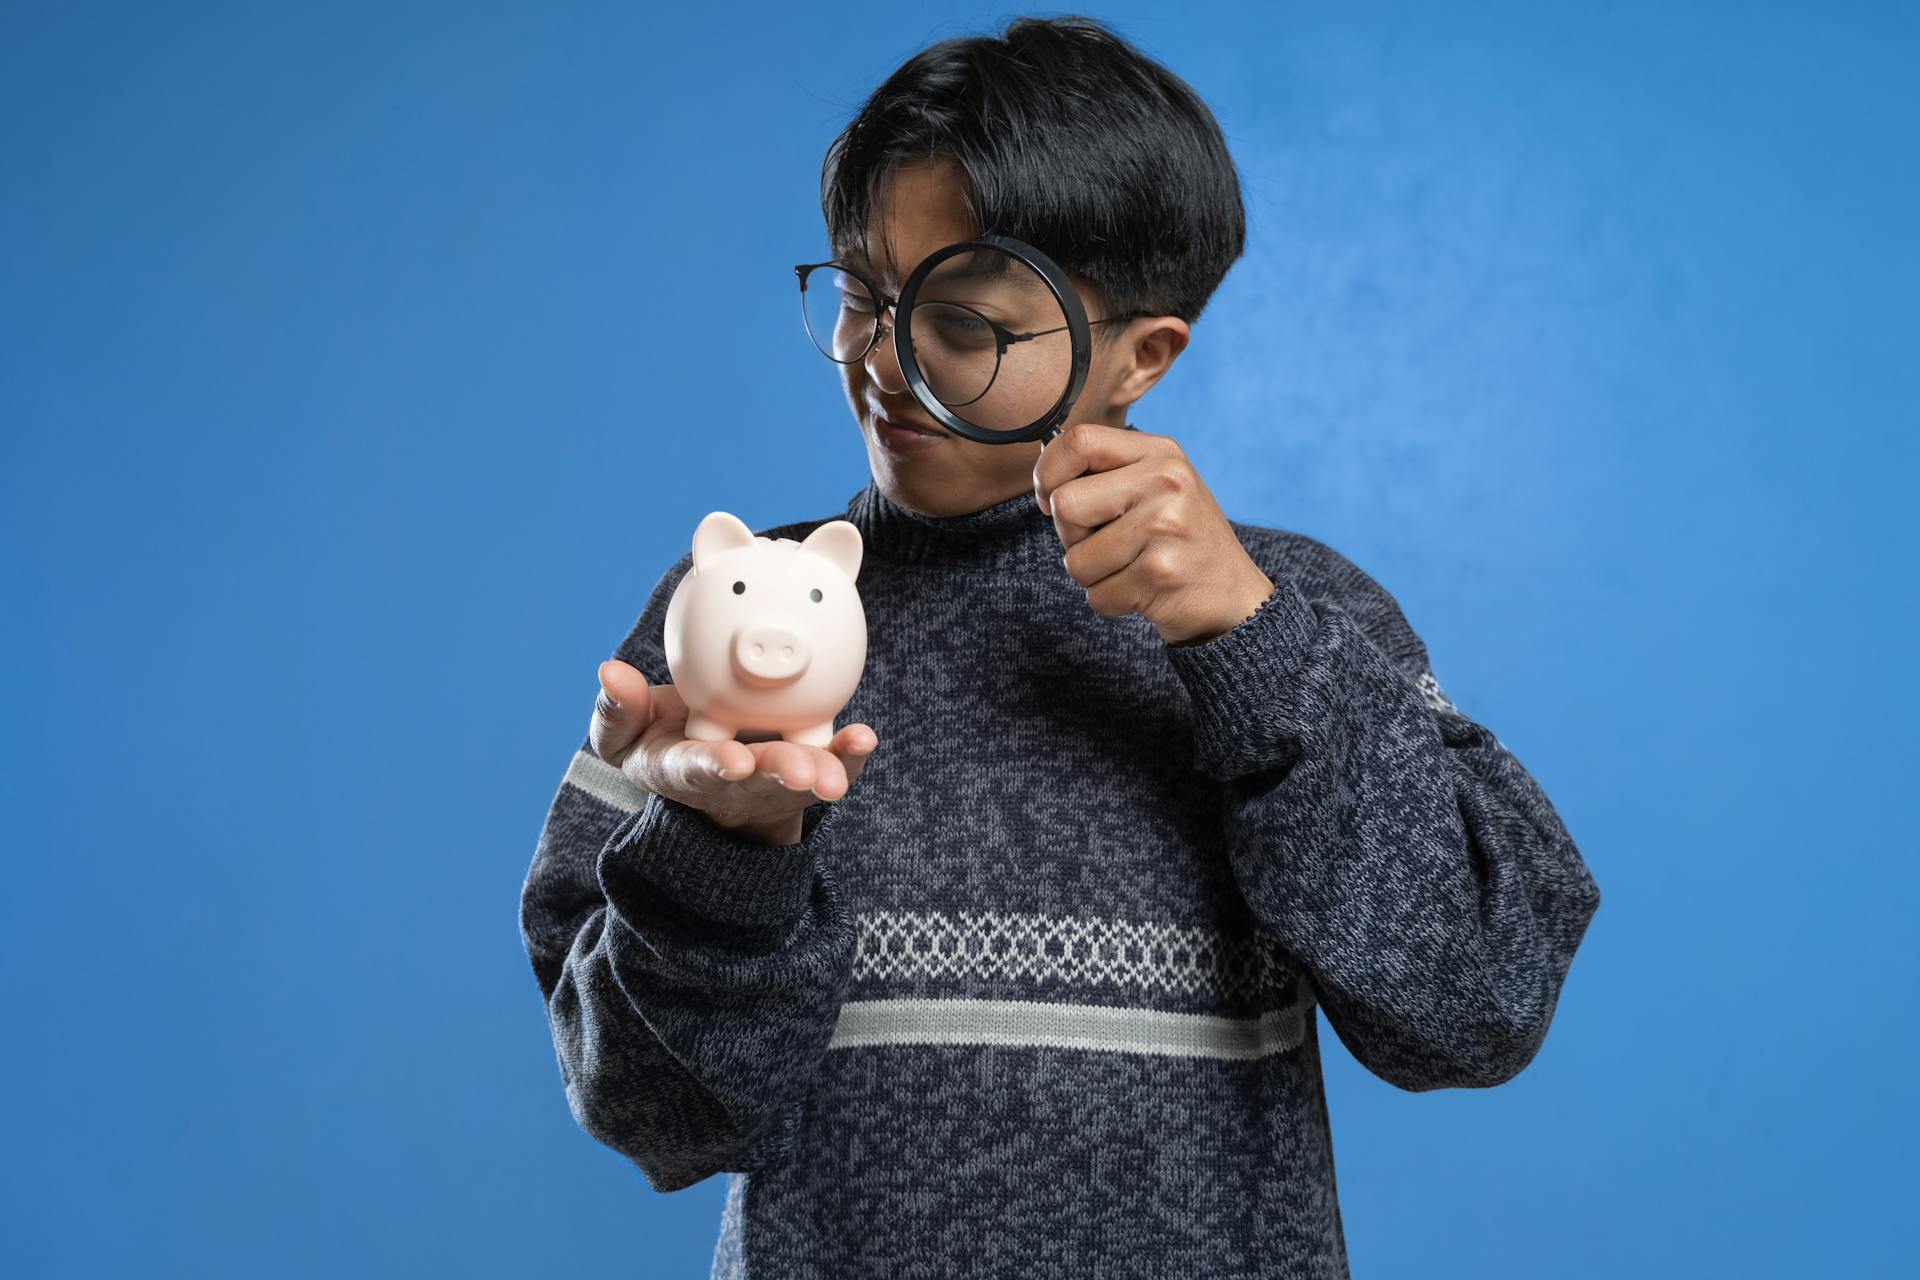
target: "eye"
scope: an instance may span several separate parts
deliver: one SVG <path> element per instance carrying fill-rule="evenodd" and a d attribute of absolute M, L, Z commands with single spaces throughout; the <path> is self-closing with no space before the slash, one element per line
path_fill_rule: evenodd
<path fill-rule="evenodd" d="M 822 592 L 817 587 L 810 590 L 810 597 L 812 601 L 817 602 L 821 601 L 823 597 Z"/>
<path fill-rule="evenodd" d="M 733 585 L 733 591 L 736 595 L 744 593 L 747 585 L 742 581 L 735 581 Z"/>

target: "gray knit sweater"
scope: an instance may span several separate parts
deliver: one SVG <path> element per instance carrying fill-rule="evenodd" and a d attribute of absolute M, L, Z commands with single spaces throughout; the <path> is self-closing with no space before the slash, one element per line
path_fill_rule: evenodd
<path fill-rule="evenodd" d="M 636 788 L 581 742 L 553 798 L 522 893 L 521 923 L 573 1117 L 589 1134 L 630 1158 L 658 1192 L 729 1173 L 715 1277 L 1339 1277 L 1347 1274 L 1315 1009 L 1365 1067 L 1404 1090 L 1498 1085 L 1537 1054 L 1599 892 L 1573 841 L 1538 784 L 1493 735 L 1449 702 L 1393 596 L 1337 552 L 1306 535 L 1234 522 L 1235 533 L 1277 588 L 1252 616 L 1208 643 L 1170 647 L 1144 618 L 1099 615 L 1064 569 L 1054 525 L 1028 492 L 959 518 L 929 518 L 893 503 L 870 482 L 845 512 L 866 538 L 858 580 L 871 636 L 864 678 L 838 723 L 868 722 L 880 745 L 845 798 L 808 809 L 799 843 L 761 846 L 714 825 L 699 811 Z M 663 684 L 662 617 L 690 554 L 663 576 L 616 655 Z M 803 539 L 818 520 L 757 531 Z"/>

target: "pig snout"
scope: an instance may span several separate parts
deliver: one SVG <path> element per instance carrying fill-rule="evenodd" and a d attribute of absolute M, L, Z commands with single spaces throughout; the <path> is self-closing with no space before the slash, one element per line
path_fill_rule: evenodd
<path fill-rule="evenodd" d="M 763 687 L 791 683 L 805 673 L 810 663 L 810 646 L 806 638 L 792 629 L 771 625 L 744 628 L 737 633 L 733 645 L 733 662 L 737 673 L 744 683 Z"/>

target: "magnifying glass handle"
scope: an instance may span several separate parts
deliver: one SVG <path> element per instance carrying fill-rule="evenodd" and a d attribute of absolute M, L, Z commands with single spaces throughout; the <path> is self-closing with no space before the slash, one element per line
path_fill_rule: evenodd
<path fill-rule="evenodd" d="M 1043 448 L 1050 443 L 1064 431 L 1064 425 L 1056 425 L 1047 429 L 1041 438 Z M 1136 423 L 1123 424 L 1121 429 L 1131 431 L 1138 431 L 1142 430 L 1141 424 Z"/>

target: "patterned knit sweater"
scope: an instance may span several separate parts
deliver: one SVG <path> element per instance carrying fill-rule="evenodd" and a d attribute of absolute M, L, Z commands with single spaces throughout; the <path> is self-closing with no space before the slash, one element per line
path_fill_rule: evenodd
<path fill-rule="evenodd" d="M 809 808 L 798 843 L 766 847 L 712 824 L 702 812 L 635 787 L 580 743 L 553 798 L 522 893 L 521 923 L 573 1118 L 665 1192 L 728 1173 L 714 1277 L 1343 1277 L 1347 1264 L 1322 1079 L 1316 1009 L 1365 1068 L 1404 1090 L 1492 1086 L 1515 1076 L 1538 1052 L 1599 891 L 1543 790 L 1495 736 L 1450 703 L 1392 595 L 1338 553 L 1307 535 L 1233 522 L 1236 535 L 1278 589 L 1230 632 L 1198 645 L 1167 645 L 1145 618 L 1101 616 L 1062 567 L 1058 535 L 1029 492 L 962 517 L 932 518 L 895 504 L 870 483 L 846 509 L 866 540 L 858 581 L 871 635 L 864 677 L 837 724 L 870 723 L 880 744 L 845 798 Z M 663 612 L 691 554 L 667 571 L 615 655 L 664 684 Z M 818 520 L 757 531 L 803 539 Z"/>

